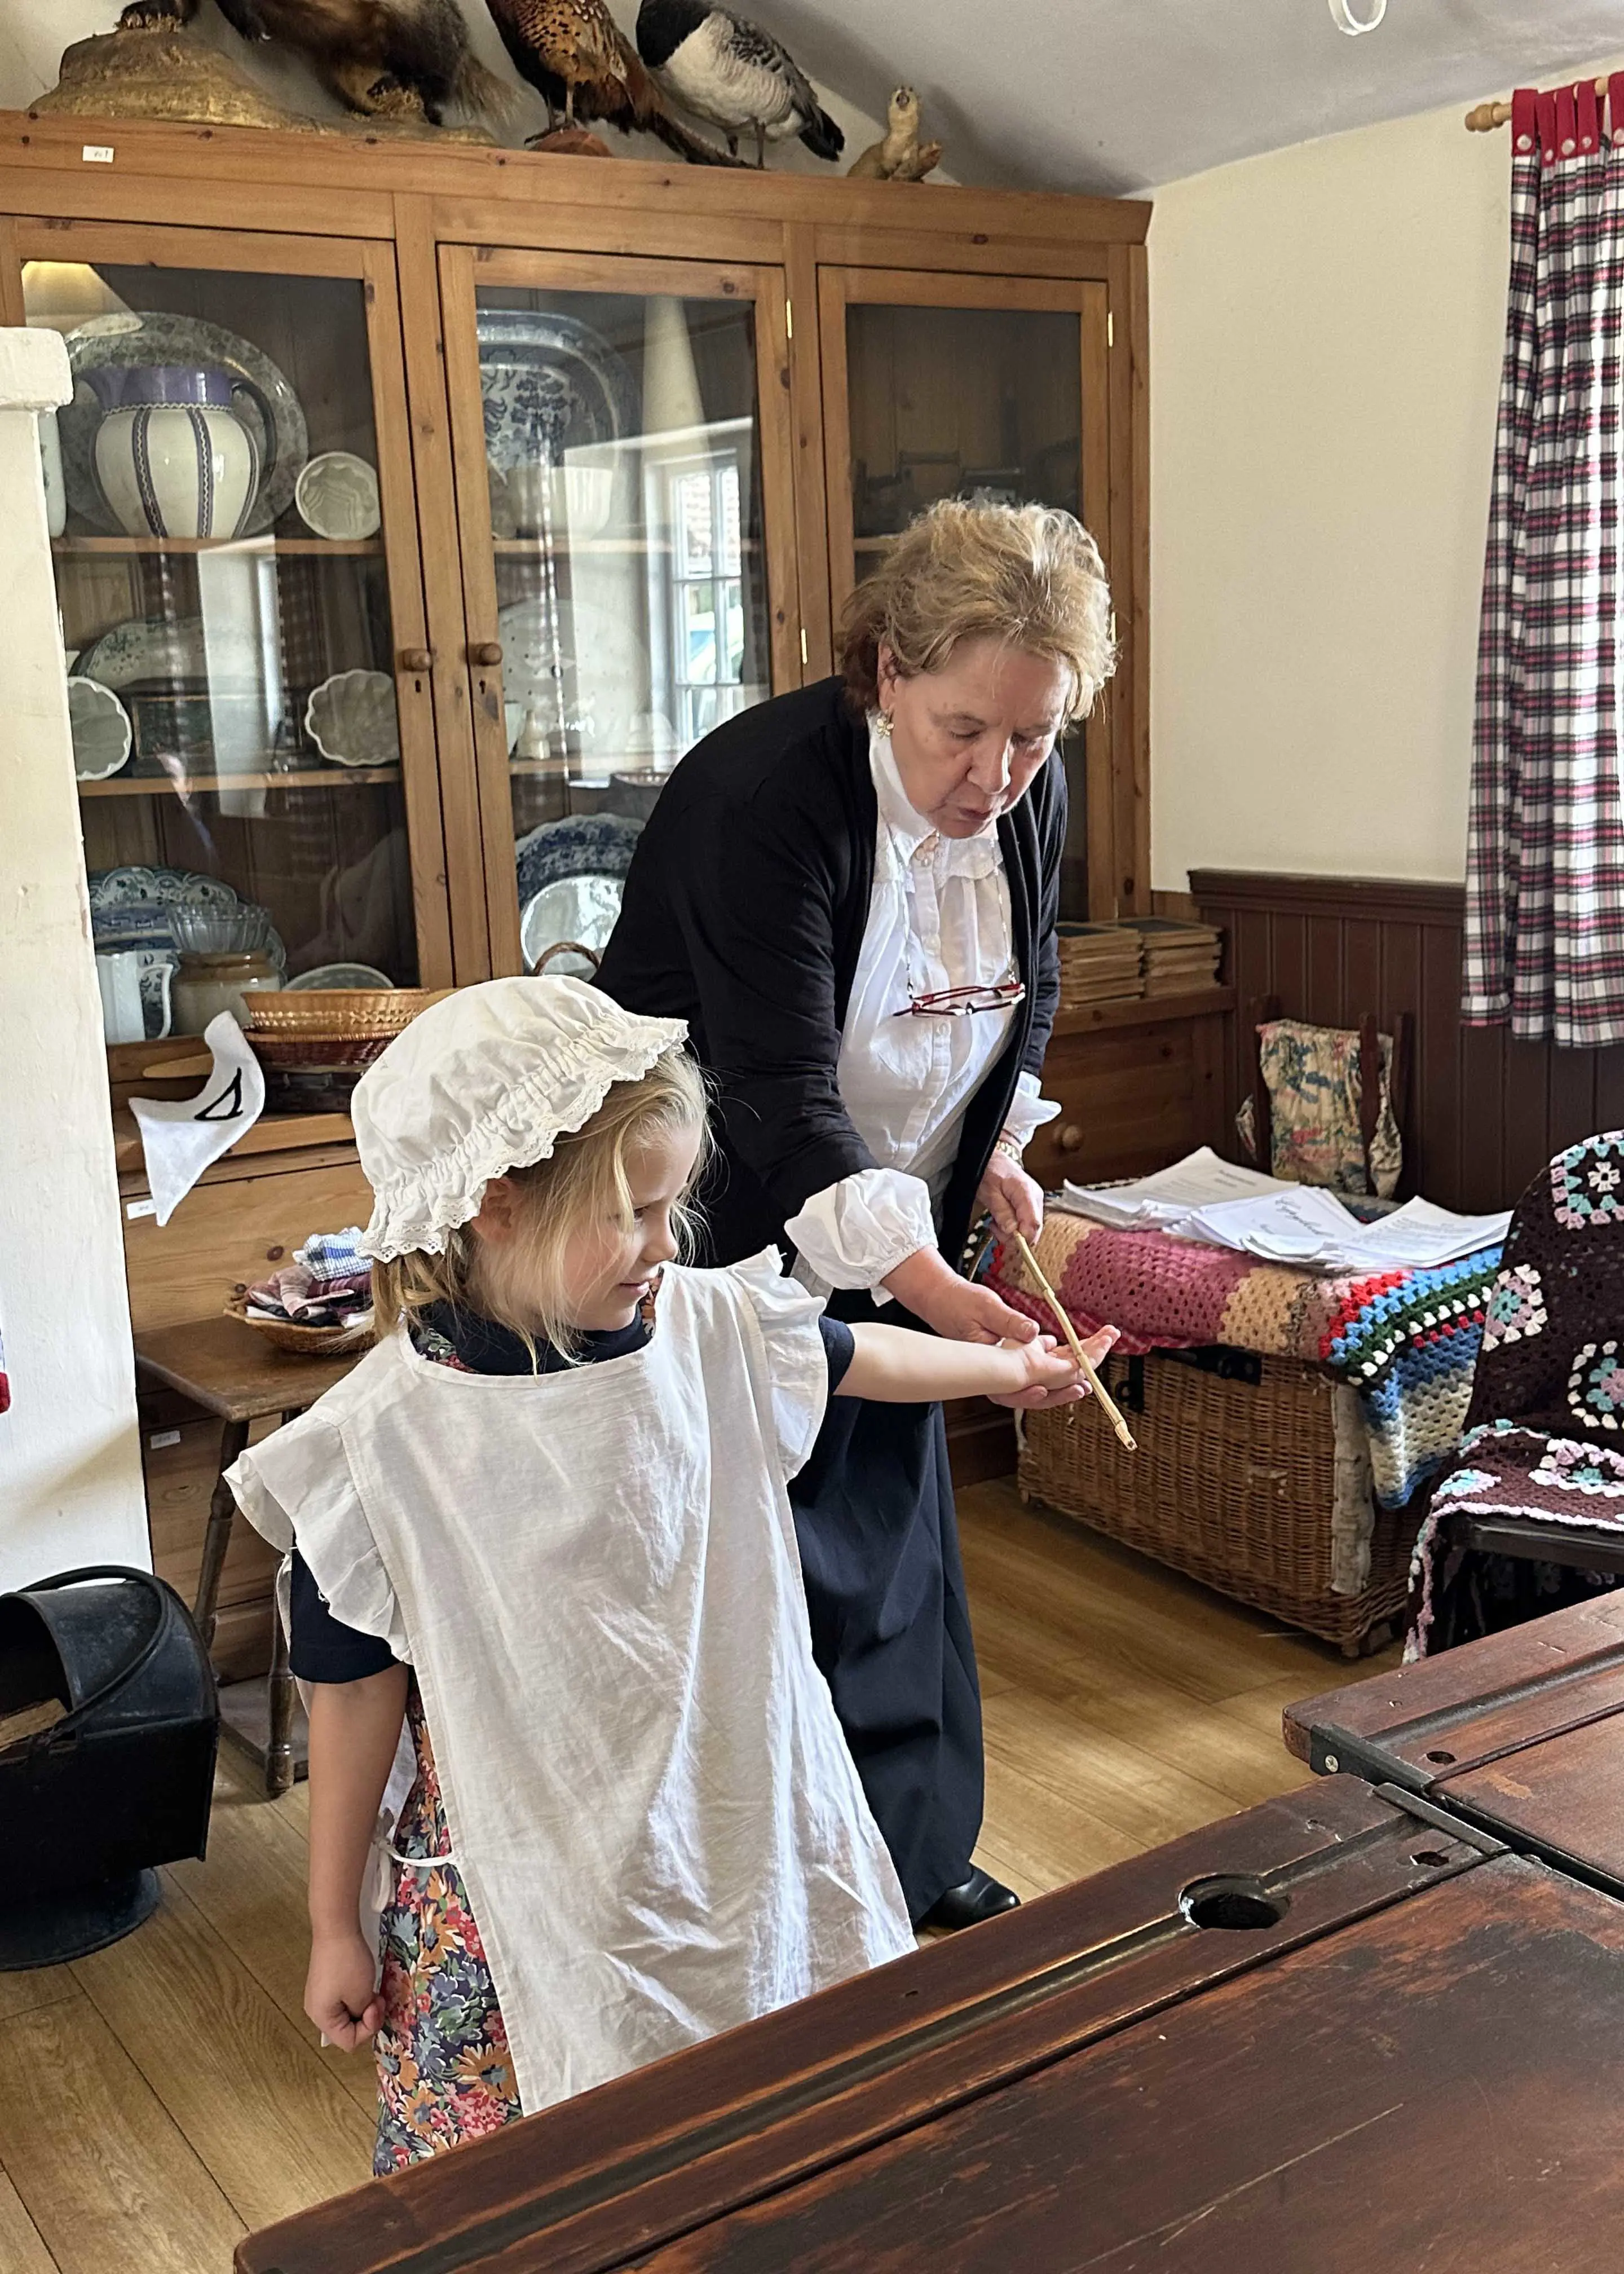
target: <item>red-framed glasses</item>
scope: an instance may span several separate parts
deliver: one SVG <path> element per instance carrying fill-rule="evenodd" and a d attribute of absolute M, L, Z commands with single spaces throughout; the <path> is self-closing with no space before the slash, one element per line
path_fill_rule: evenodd
<path fill-rule="evenodd" d="M 1023 1001 L 1026 991 L 1024 983 L 1018 978 L 992 985 L 964 985 L 912 997 L 906 1006 L 893 1016 L 961 1016 L 1015 1007 Z"/>

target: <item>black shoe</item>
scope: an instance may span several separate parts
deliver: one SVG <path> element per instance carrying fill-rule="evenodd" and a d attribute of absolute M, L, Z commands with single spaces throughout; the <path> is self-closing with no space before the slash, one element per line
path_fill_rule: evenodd
<path fill-rule="evenodd" d="M 960 1885 L 949 1888 L 916 1924 L 922 1931 L 951 1932 L 977 1924 L 1019 1907 L 1019 1897 L 980 1868 L 973 1866 L 968 1878 Z"/>

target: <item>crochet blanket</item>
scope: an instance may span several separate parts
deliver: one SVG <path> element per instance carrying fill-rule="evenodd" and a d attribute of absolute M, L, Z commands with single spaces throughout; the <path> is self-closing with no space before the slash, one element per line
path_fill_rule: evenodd
<path fill-rule="evenodd" d="M 1118 1349 L 1126 1355 L 1216 1344 L 1322 1365 L 1357 1390 L 1369 1434 L 1375 1495 L 1384 1509 L 1401 1506 L 1455 1451 L 1469 1403 L 1488 1294 L 1500 1252 L 1492 1247 L 1435 1270 L 1394 1270 L 1372 1276 L 1323 1276 L 1151 1231 L 1120 1232 L 1068 1213 L 1049 1214 L 1035 1247 L 1039 1261 L 1080 1334 L 1112 1322 L 1122 1331 Z M 994 1246 L 986 1275 L 1011 1305 L 1044 1324 L 1051 1321 L 1016 1249 Z"/>
<path fill-rule="evenodd" d="M 1624 1133 L 1615 1130 L 1587 1138 L 1555 1156 L 1519 1200 L 1489 1304 L 1482 1353 L 1455 1465 L 1435 1487 L 1412 1566 L 1412 1625 L 1406 1654 L 1415 1659 L 1557 1606 L 1611 1581 L 1524 1557 L 1508 1559 L 1465 1547 L 1452 1520 L 1459 1515 L 1507 1516 L 1560 1526 L 1624 1526 Z"/>

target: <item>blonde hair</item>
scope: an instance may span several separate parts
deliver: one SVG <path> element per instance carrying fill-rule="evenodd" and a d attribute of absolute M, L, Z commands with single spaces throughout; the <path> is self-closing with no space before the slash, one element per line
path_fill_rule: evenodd
<path fill-rule="evenodd" d="M 1116 663 L 1109 585 L 1097 544 L 1078 520 L 1064 510 L 1034 505 L 1014 507 L 944 499 L 927 508 L 888 546 L 879 565 L 851 597 L 844 621 L 841 666 L 849 700 L 861 712 L 876 707 L 878 696 L 878 651 L 882 641 L 891 649 L 905 676 L 941 670 L 964 642 L 985 636 L 1065 666 L 1073 681 L 1065 723 L 1086 714 Z"/>
<path fill-rule="evenodd" d="M 563 1314 L 564 1259 L 570 1242 L 590 1228 L 610 1221 L 624 1230 L 630 1223 L 635 1205 L 627 1170 L 628 1156 L 642 1145 L 696 1127 L 702 1135 L 695 1168 L 673 1216 L 680 1253 L 690 1253 L 697 1226 L 690 1198 L 709 1154 L 704 1080 L 697 1065 L 680 1045 L 665 1052 L 642 1079 L 613 1084 L 598 1111 L 579 1130 L 561 1135 L 548 1158 L 504 1172 L 519 1196 L 519 1240 L 515 1260 L 531 1295 L 523 1316 L 503 1299 L 488 1268 L 481 1241 L 468 1225 L 451 1233 L 443 1254 L 413 1251 L 371 1268 L 374 1313 L 385 1329 L 402 1319 L 409 1326 L 431 1306 L 442 1303 L 495 1321 L 520 1336 L 538 1364 L 539 1343 L 549 1344 L 568 1360 L 578 1355 L 581 1329 Z"/>

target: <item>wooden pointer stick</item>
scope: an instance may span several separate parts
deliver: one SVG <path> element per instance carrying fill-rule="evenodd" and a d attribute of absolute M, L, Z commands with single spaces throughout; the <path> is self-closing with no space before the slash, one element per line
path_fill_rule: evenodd
<path fill-rule="evenodd" d="M 1067 1313 L 1044 1274 L 1026 1237 L 1017 1231 L 1014 1236 L 1017 1247 L 1064 1334 L 1079 1367 L 1092 1389 L 1120 1442 L 1130 1453 L 1137 1450 L 1137 1443 L 1116 1404 L 1111 1397 L 1083 1348 Z"/>

